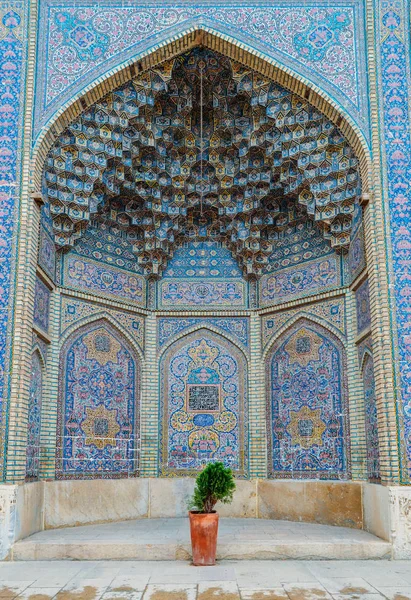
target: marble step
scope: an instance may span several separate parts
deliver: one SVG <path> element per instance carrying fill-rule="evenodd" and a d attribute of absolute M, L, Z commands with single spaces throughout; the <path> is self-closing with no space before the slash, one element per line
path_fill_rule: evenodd
<path fill-rule="evenodd" d="M 16 543 L 12 550 L 11 560 L 191 560 L 191 553 L 188 518 L 175 518 L 171 519 L 144 519 L 42 531 Z M 248 560 L 253 559 L 266 560 L 298 559 L 302 560 L 327 559 L 356 560 L 391 558 L 391 544 L 361 530 L 305 523 L 256 519 L 239 519 L 221 518 L 220 522 L 217 555 L 218 559 Z"/>

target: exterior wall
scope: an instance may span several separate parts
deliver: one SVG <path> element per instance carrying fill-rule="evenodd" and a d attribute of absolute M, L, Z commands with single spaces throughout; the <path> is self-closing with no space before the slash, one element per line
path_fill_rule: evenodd
<path fill-rule="evenodd" d="M 141 8 L 122 2 L 93 6 L 86 0 L 68 13 L 51 0 L 10 1 L 0 8 L 1 49 L 0 77 L 7 92 L 0 98 L 2 121 L 6 134 L 0 161 L 2 210 L 0 217 L 1 286 L 0 391 L 0 454 L 4 479 L 12 484 L 26 478 L 27 429 L 37 418 L 30 387 L 33 351 L 41 353 L 43 364 L 41 430 L 36 429 L 31 439 L 40 440 L 39 478 L 55 476 L 59 373 L 57 367 L 62 346 L 75 330 L 103 318 L 126 334 L 141 364 L 140 476 L 155 476 L 159 473 L 160 355 L 181 335 L 191 336 L 204 327 L 242 349 L 248 356 L 249 398 L 249 477 L 267 476 L 267 440 L 264 366 L 273 343 L 301 318 L 309 318 L 344 344 L 349 378 L 347 390 L 352 472 L 353 479 L 381 480 L 383 484 L 410 484 L 411 458 L 409 411 L 410 396 L 409 245 L 409 93 L 409 0 L 353 0 L 342 7 L 325 4 L 323 10 L 284 1 L 275 8 L 261 8 L 255 3 L 232 3 L 238 12 L 233 23 L 233 8 L 211 3 L 167 8 L 167 18 L 158 4 Z M 40 210 L 40 167 L 47 148 L 68 118 L 73 119 L 117 80 L 134 75 L 128 65 L 144 59 L 144 53 L 165 51 L 169 39 L 175 35 L 182 47 L 195 43 L 188 32 L 191 27 L 205 32 L 218 50 L 241 59 L 248 46 L 260 56 L 252 63 L 318 104 L 344 131 L 360 157 L 363 179 L 363 207 L 346 260 L 333 254 L 309 258 L 297 265 L 282 264 L 264 277 L 259 287 L 260 310 L 252 310 L 251 288 L 240 276 L 216 278 L 205 274 L 198 282 L 173 275 L 148 289 L 157 291 L 156 312 L 147 311 L 147 286 L 131 256 L 120 266 L 107 238 L 98 249 L 96 236 L 60 260 L 57 277 L 48 206 Z M 366 506 L 386 506 L 392 529 L 401 528 L 398 554 L 406 555 L 411 544 L 407 531 L 408 491 L 394 488 L 389 493 L 370 486 Z M 369 530 L 386 531 L 386 523 L 376 524 L 369 512 L 364 519 Z M 85 46 L 71 33 L 87 26 L 91 33 Z M 289 25 L 297 18 L 307 24 L 297 37 Z M 330 32 L 320 44 L 313 44 L 319 26 Z M 110 11 L 109 28 L 102 32 L 98 18 Z M 70 72 L 63 56 L 76 55 L 76 68 Z M 31 123 L 34 83 L 36 87 L 36 106 Z M 31 166 L 29 149 L 35 144 L 35 161 Z M 370 429 L 378 432 L 378 439 L 369 435 Z M 37 192 L 29 197 L 29 185 Z M 10 94 L 16 99 L 11 107 Z"/>

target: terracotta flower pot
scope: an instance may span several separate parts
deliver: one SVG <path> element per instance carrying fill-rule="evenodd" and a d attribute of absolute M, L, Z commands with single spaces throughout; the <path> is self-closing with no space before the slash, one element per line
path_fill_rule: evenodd
<path fill-rule="evenodd" d="M 193 564 L 197 566 L 208 566 L 215 565 L 219 516 L 217 512 L 209 513 L 200 513 L 196 511 L 190 511 L 189 514 L 191 539 L 193 559 Z"/>

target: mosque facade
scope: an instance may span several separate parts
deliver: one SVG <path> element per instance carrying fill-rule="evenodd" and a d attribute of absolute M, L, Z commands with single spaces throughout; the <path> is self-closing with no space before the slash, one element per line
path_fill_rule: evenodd
<path fill-rule="evenodd" d="M 0 554 L 3 559 L 17 540 L 43 528 L 151 516 L 175 516 L 182 513 L 193 478 L 210 461 L 221 461 L 234 471 L 241 497 L 232 514 L 247 517 L 257 500 L 259 515 L 363 528 L 393 543 L 395 557 L 411 557 L 411 315 L 410 8 L 408 0 L 309 0 L 169 2 L 120 0 L 79 0 L 73 5 L 56 0 L 9 0 L 0 3 L 0 287 Z M 180 508 L 161 507 L 160 497 Z"/>

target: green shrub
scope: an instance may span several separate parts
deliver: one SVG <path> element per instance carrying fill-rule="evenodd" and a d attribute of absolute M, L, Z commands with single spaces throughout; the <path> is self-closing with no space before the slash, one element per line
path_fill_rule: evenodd
<path fill-rule="evenodd" d="M 213 511 L 215 504 L 219 501 L 223 503 L 230 503 L 233 498 L 233 493 L 236 486 L 231 469 L 225 467 L 222 462 L 217 462 L 213 463 L 209 463 L 197 477 L 193 496 L 189 504 L 189 509 L 196 509 L 202 513 L 210 513 Z"/>

